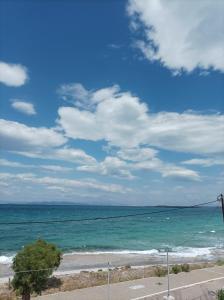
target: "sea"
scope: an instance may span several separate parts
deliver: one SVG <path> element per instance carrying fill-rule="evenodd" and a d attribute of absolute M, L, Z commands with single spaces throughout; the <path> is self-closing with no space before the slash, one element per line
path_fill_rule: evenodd
<path fill-rule="evenodd" d="M 33 242 L 38 239 L 42 239 L 55 244 L 62 250 L 64 254 L 71 253 L 123 253 L 154 254 L 159 253 L 167 248 L 176 255 L 194 257 L 200 255 L 204 257 L 209 256 L 214 249 L 223 249 L 224 245 L 224 225 L 220 207 L 199 207 L 195 208 L 153 207 L 103 206 L 59 205 L 0 205 L 0 264 L 7 264 L 11 262 L 14 255 L 27 244 Z M 29 223 L 35 221 L 39 222 L 53 220 L 76 220 L 98 218 L 102 218 L 114 216 L 126 216 L 131 215 L 125 218 L 100 219 L 58 223 Z M 21 222 L 28 222 L 24 224 L 9 224 Z"/>

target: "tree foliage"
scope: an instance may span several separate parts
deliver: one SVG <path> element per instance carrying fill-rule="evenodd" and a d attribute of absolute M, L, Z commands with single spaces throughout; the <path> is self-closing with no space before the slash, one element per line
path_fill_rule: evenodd
<path fill-rule="evenodd" d="M 41 295 L 41 291 L 46 287 L 47 280 L 53 272 L 60 264 L 62 256 L 60 250 L 53 244 L 48 243 L 42 240 L 37 240 L 36 242 L 25 246 L 22 250 L 18 252 L 13 261 L 13 269 L 15 273 L 12 283 L 13 288 L 21 295 L 24 300 L 30 299 L 30 295 L 34 292 Z"/>
<path fill-rule="evenodd" d="M 217 295 L 217 299 L 220 300 L 224 300 L 224 289 L 220 289 L 219 291 L 218 289 Z"/>

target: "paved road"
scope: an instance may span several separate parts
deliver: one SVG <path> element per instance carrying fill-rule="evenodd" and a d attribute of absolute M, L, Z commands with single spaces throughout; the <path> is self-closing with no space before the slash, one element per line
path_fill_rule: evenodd
<path fill-rule="evenodd" d="M 167 277 L 160 278 L 154 277 L 137 280 L 114 284 L 111 284 L 108 291 L 108 286 L 102 286 L 77 290 L 69 292 L 63 292 L 55 294 L 42 296 L 34 298 L 40 300 L 101 300 L 161 300 L 166 293 L 167 283 Z M 216 299 L 213 293 L 224 286 L 224 267 L 214 267 L 200 270 L 195 270 L 188 273 L 181 273 L 177 275 L 171 274 L 170 277 L 170 283 L 171 295 L 175 297 L 175 300 L 205 300 Z M 109 291 L 110 297 L 107 296 Z"/>

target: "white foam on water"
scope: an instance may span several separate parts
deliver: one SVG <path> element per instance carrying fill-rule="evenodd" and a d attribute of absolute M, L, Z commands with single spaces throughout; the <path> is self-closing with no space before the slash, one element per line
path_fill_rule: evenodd
<path fill-rule="evenodd" d="M 7 265 L 11 264 L 14 256 L 6 256 L 2 255 L 4 256 L 0 256 L 0 264 Z"/>
<path fill-rule="evenodd" d="M 79 252 L 77 251 L 63 254 L 64 256 L 79 255 L 132 255 L 148 255 L 156 258 L 157 257 L 162 257 L 166 255 L 166 253 L 165 249 L 163 250 L 151 249 L 149 250 L 125 250 L 97 251 Z M 182 247 L 173 247 L 169 253 L 170 257 L 183 258 L 194 258 L 199 257 L 210 258 L 212 257 L 212 253 L 216 248 L 212 247 L 208 248 L 204 248 Z M 9 256 L 3 255 L 1 256 L 0 257 L 0 264 L 6 265 L 10 265 L 12 263 L 13 259 L 14 256 Z"/>
<path fill-rule="evenodd" d="M 126 250 L 102 251 L 98 251 L 80 252 L 76 251 L 76 252 L 65 253 L 64 256 L 71 255 L 94 255 L 111 254 L 127 254 L 125 255 L 132 254 L 154 255 L 159 253 L 159 251 L 155 249 L 150 249 L 152 250 Z"/>
<path fill-rule="evenodd" d="M 215 230 L 211 230 L 210 233 L 216 233 L 216 231 Z"/>
<path fill-rule="evenodd" d="M 159 257 L 166 256 L 166 252 L 164 248 L 164 250 L 151 249 L 149 250 L 128 250 L 106 251 L 80 252 L 76 252 L 66 253 L 63 255 L 105 255 L 136 255 L 149 255 L 155 257 Z M 182 247 L 173 247 L 169 253 L 170 256 L 180 258 L 194 258 L 198 257 L 211 258 L 212 256 L 212 252 L 216 249 L 211 247 L 207 248 Z"/>
<path fill-rule="evenodd" d="M 214 248 L 202 248 L 184 247 L 177 247 L 172 250 L 174 251 L 169 253 L 170 256 L 179 257 L 187 258 L 202 257 L 202 256 L 208 258 L 212 257 L 212 250 L 214 250 Z"/>

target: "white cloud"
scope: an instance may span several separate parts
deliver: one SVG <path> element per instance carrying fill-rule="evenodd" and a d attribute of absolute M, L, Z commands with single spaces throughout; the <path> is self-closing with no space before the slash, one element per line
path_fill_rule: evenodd
<path fill-rule="evenodd" d="M 95 158 L 89 155 L 84 151 L 80 149 L 65 147 L 61 148 L 53 149 L 42 149 L 38 151 L 14 151 L 14 153 L 22 155 L 27 157 L 34 158 L 44 159 L 55 160 L 71 162 L 75 164 L 82 164 L 86 163 L 91 164 L 96 162 Z"/>
<path fill-rule="evenodd" d="M 200 166 L 207 167 L 218 165 L 224 165 L 224 159 L 214 158 L 196 158 L 188 160 L 182 162 L 182 164 L 189 165 L 196 165 Z"/>
<path fill-rule="evenodd" d="M 91 99 L 94 104 L 98 103 L 105 100 L 116 97 L 120 97 L 119 96 L 120 87 L 117 85 L 113 85 L 113 86 L 105 88 L 100 89 L 95 91 L 91 93 Z"/>
<path fill-rule="evenodd" d="M 129 169 L 130 167 L 126 162 L 116 157 L 113 157 L 107 156 L 104 161 L 100 162 L 95 162 L 95 164 L 90 164 L 84 165 L 77 167 L 77 170 L 87 172 L 93 173 L 97 173 L 103 175 L 107 175 L 120 178 L 129 179 L 134 179 L 134 177 L 131 173 Z"/>
<path fill-rule="evenodd" d="M 198 172 L 196 171 L 181 167 L 174 165 L 176 164 L 166 163 L 162 161 L 158 158 L 155 157 L 150 160 L 138 162 L 133 165 L 133 169 L 138 170 L 148 170 L 158 172 L 165 178 L 168 177 L 178 178 L 186 180 L 196 181 L 200 181 L 202 179 L 201 178 Z"/>
<path fill-rule="evenodd" d="M 140 135 L 143 133 L 147 117 L 147 106 L 140 102 L 139 98 L 132 96 L 129 92 L 124 93 L 116 92 L 111 93 L 112 88 L 108 87 L 94 92 L 94 96 L 99 102 L 96 106 L 94 112 L 87 111 L 72 107 L 60 107 L 58 111 L 60 117 L 58 121 L 65 131 L 68 137 L 78 139 L 85 139 L 95 141 L 103 139 L 114 145 L 126 147 L 132 147 L 138 145 L 139 141 L 142 137 Z M 137 128 L 139 131 L 135 132 Z"/>
<path fill-rule="evenodd" d="M 125 160 L 134 161 L 145 161 L 154 158 L 158 152 L 157 150 L 150 148 L 131 148 L 127 149 L 123 148 L 117 152 L 117 155 L 121 158 Z"/>
<path fill-rule="evenodd" d="M 197 68 L 204 70 L 214 69 L 224 72 L 224 35 L 223 31 L 224 25 L 224 2 L 217 0 L 190 0 L 186 1 L 172 0 L 168 1 L 164 0 L 129 0 L 127 10 L 131 20 L 132 29 L 139 31 L 143 29 L 144 39 L 136 42 L 137 47 L 139 47 L 147 59 L 151 61 L 160 61 L 166 67 L 177 73 L 183 70 L 190 72 Z"/>
<path fill-rule="evenodd" d="M 1 148 L 6 150 L 23 151 L 30 149 L 34 149 L 51 147 L 55 147 L 63 145 L 66 141 L 66 139 L 61 133 L 57 132 L 53 129 L 42 127 L 28 127 L 27 125 L 17 122 L 1 119 L 0 120 L 0 134 Z"/>
<path fill-rule="evenodd" d="M 6 159 L 0 159 L 0 165 L 4 167 L 13 167 L 17 168 L 24 167 L 24 164 L 18 162 L 10 161 Z"/>
<path fill-rule="evenodd" d="M 87 154 L 82 150 L 81 149 L 69 148 L 65 147 L 63 148 L 57 149 L 52 153 L 54 158 L 72 162 L 77 163 L 85 163 L 83 162 L 93 163 L 95 162 L 95 158 Z"/>
<path fill-rule="evenodd" d="M 115 85 L 111 87 L 105 88 L 99 90 L 93 91 L 95 90 L 86 90 L 84 86 L 82 84 L 78 83 L 72 83 L 68 84 L 62 84 L 58 90 L 58 94 L 62 97 L 62 99 L 70 102 L 76 106 L 80 108 L 83 108 L 91 110 L 98 103 L 112 97 L 119 92 L 119 86 Z"/>
<path fill-rule="evenodd" d="M 182 167 L 178 166 L 174 164 L 164 162 L 154 155 L 149 158 L 149 152 L 143 152 L 147 149 L 142 148 L 144 149 L 128 149 L 128 152 L 122 152 L 123 150 L 116 152 L 120 154 L 120 153 L 128 155 L 124 160 L 114 156 L 109 156 L 105 158 L 102 162 L 97 162 L 90 164 L 85 164 L 78 167 L 77 166 L 77 170 L 86 172 L 93 173 L 127 179 L 133 179 L 137 177 L 133 173 L 143 170 L 147 171 L 160 173 L 164 178 L 169 177 L 179 178 L 187 180 L 196 181 L 200 181 L 201 178 L 198 172 Z M 143 154 L 141 158 L 140 156 L 141 150 L 142 150 Z M 137 153 L 136 157 L 134 157 L 133 153 Z"/>
<path fill-rule="evenodd" d="M 112 44 L 108 44 L 108 48 L 114 49 L 117 50 L 122 48 L 123 47 L 125 46 L 121 44 L 111 43 Z"/>
<path fill-rule="evenodd" d="M 18 87 L 24 85 L 28 79 L 27 68 L 19 64 L 11 64 L 0 61 L 0 82 L 8 86 Z"/>
<path fill-rule="evenodd" d="M 20 173 L 16 174 L 8 173 L 0 173 L 0 179 L 7 184 L 8 180 L 12 185 L 12 180 L 18 181 L 24 183 L 28 183 L 42 186 L 48 188 L 57 186 L 57 187 L 66 189 L 67 188 L 75 190 L 77 189 L 96 190 L 103 192 L 115 193 L 119 193 L 123 194 L 131 190 L 130 189 L 117 184 L 110 184 L 102 183 L 97 181 L 85 180 L 80 180 L 64 178 L 46 176 L 44 177 L 40 177 L 35 174 L 31 173 Z"/>
<path fill-rule="evenodd" d="M 36 113 L 36 111 L 33 104 L 28 102 L 22 101 L 18 99 L 13 99 L 12 102 L 12 107 L 17 110 L 28 115 L 35 115 Z"/>
<path fill-rule="evenodd" d="M 201 180 L 200 175 L 196 171 L 180 167 L 175 166 L 171 166 L 167 165 L 162 171 L 162 176 L 165 177 L 181 178 L 184 179 L 196 181 L 200 181 Z"/>
<path fill-rule="evenodd" d="M 98 124 L 97 123 L 96 116 L 92 113 L 88 111 L 82 111 L 76 108 L 70 107 L 60 107 L 58 111 L 60 118 L 58 122 L 62 127 L 65 131 L 67 136 L 71 138 L 80 139 L 90 140 L 95 141 L 102 139 L 103 139 L 103 134 L 102 134 Z"/>
<path fill-rule="evenodd" d="M 115 92 L 112 97 L 111 95 L 98 103 L 93 111 L 81 110 L 75 107 L 60 107 L 58 111 L 59 115 L 58 123 L 64 130 L 67 136 L 74 139 L 81 139 L 94 141 L 105 140 L 112 146 L 121 147 L 122 149 L 137 148 L 142 145 L 173 151 L 201 154 L 216 153 L 224 153 L 224 114 L 198 114 L 194 112 L 185 112 L 181 113 L 167 112 L 150 113 L 146 104 L 141 102 L 140 99 L 128 92 Z"/>
<path fill-rule="evenodd" d="M 83 105 L 84 104 L 88 106 L 89 105 L 88 101 L 89 103 L 88 97 L 89 99 L 89 92 L 79 83 L 73 83 L 69 84 L 62 84 L 58 90 L 58 94 L 63 98 L 63 100 L 71 101 L 73 103 L 77 103 L 75 104 L 79 107 L 82 107 Z"/>
<path fill-rule="evenodd" d="M 73 169 L 69 167 L 66 167 L 58 165 L 41 165 L 38 167 L 47 171 L 58 172 L 65 172 L 72 171 Z"/>
<path fill-rule="evenodd" d="M 17 168 L 21 168 L 38 169 L 42 169 L 47 171 L 58 172 L 63 172 L 72 171 L 73 169 L 71 168 L 58 165 L 43 165 L 25 164 L 21 163 L 4 159 L 0 159 L 0 166 L 6 167 Z"/>
<path fill-rule="evenodd" d="M 148 129 L 146 139 L 148 143 L 159 148 L 174 151 L 202 154 L 211 153 L 224 153 L 224 115 L 214 114 L 196 114 L 186 112 L 182 113 L 163 112 L 150 115 Z"/>

